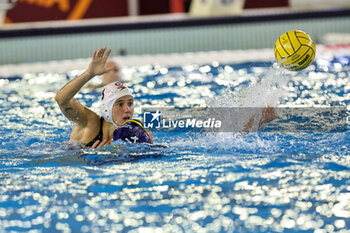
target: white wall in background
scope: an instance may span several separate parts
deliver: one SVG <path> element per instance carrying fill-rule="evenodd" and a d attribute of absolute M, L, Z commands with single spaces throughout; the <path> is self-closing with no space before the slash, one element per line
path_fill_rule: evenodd
<path fill-rule="evenodd" d="M 289 0 L 289 5 L 294 9 L 302 10 L 323 9 L 342 8 L 350 8 L 350 0 Z"/>
<path fill-rule="evenodd" d="M 230 15 L 236 15 L 240 14 L 243 10 L 243 5 L 244 7 L 245 0 L 193 0 L 191 4 L 190 11 L 190 15 L 195 16 L 209 16 Z"/>

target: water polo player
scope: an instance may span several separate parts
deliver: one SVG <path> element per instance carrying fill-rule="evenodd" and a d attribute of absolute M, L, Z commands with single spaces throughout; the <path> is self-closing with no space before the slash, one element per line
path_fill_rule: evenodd
<path fill-rule="evenodd" d="M 111 52 L 110 48 L 106 53 L 107 48 L 105 47 L 93 53 L 92 59 L 87 70 L 80 75 L 69 82 L 56 93 L 56 100 L 61 110 L 65 116 L 75 124 L 70 136 L 70 142 L 78 142 L 88 147 L 97 148 L 110 144 L 113 139 L 122 139 L 127 141 L 140 143 L 144 142 L 153 143 L 152 134 L 144 129 L 140 121 L 138 125 L 131 121 L 134 111 L 134 100 L 131 90 L 119 82 L 108 84 L 102 92 L 101 117 L 77 101 L 74 97 L 84 85 L 96 75 L 101 75 L 112 69 L 105 64 Z M 119 131 L 118 129 L 114 137 L 114 132 L 121 126 L 123 127 Z M 125 136 L 118 138 L 119 133 Z M 128 127 L 124 126 L 124 122 Z M 126 135 L 127 132 L 131 135 Z M 135 140 L 137 136 L 139 139 Z M 136 128 L 133 130 L 129 129 Z"/>

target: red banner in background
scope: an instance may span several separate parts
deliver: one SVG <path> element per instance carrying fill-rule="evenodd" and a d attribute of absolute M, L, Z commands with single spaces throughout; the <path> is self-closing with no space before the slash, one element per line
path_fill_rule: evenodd
<path fill-rule="evenodd" d="M 127 16 L 128 12 L 127 0 L 18 0 L 15 4 L 13 8 L 7 11 L 5 22 L 6 23 L 32 22 L 39 21 L 62 20 L 74 20 L 92 18 Z"/>
<path fill-rule="evenodd" d="M 13 8 L 7 11 L 5 23 L 13 23 L 58 20 L 74 20 L 92 18 L 128 16 L 128 0 L 17 0 Z M 190 0 L 137 0 L 138 15 L 162 14 L 187 11 L 192 1 Z M 245 0 L 245 9 L 252 8 L 277 7 L 284 7 L 288 6 L 288 0 L 271 0 L 267 1 L 257 0 Z"/>

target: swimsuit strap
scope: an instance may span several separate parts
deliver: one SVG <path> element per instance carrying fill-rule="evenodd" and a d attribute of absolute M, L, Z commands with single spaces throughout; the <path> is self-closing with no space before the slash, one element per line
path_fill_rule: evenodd
<path fill-rule="evenodd" d="M 86 143 L 86 147 L 92 147 L 93 144 L 98 140 L 100 140 L 101 143 L 103 136 L 103 122 L 104 120 L 102 116 L 100 119 L 100 129 L 98 135 L 91 141 L 87 144 Z"/>

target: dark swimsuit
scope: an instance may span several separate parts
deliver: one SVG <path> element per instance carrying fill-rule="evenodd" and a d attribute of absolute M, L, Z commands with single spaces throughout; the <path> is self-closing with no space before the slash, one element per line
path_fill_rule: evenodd
<path fill-rule="evenodd" d="M 100 130 L 97 136 L 91 141 L 87 144 L 86 143 L 86 147 L 92 147 L 92 146 L 98 139 L 101 143 L 102 142 L 103 136 L 103 122 L 104 120 L 101 116 L 100 121 Z"/>

